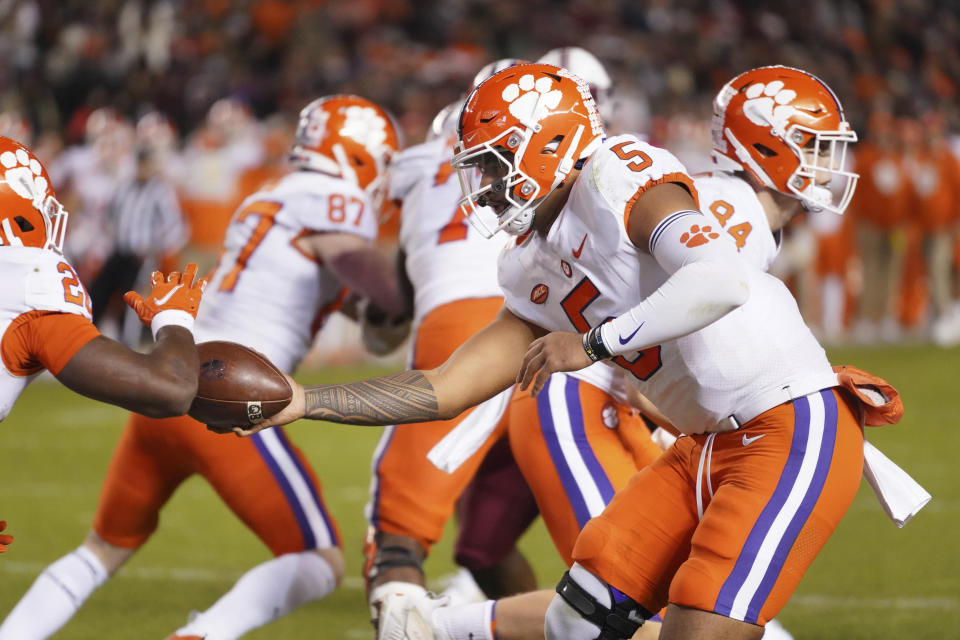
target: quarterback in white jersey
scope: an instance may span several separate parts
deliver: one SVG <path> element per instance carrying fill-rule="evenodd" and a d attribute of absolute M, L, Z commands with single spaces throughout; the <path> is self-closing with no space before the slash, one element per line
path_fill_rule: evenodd
<path fill-rule="evenodd" d="M 400 152 L 390 168 L 388 198 L 402 203 L 398 263 L 412 302 L 412 332 L 408 361 L 412 368 L 429 368 L 446 360 L 455 349 L 494 319 L 503 301 L 496 273 L 497 257 L 505 235 L 491 242 L 469 225 L 459 204 L 460 186 L 450 163 L 455 140 L 455 113 L 433 139 Z M 396 613 L 395 594 L 425 594 L 422 561 L 440 538 L 456 507 L 457 501 L 487 455 L 498 442 L 505 441 L 508 392 L 504 392 L 453 420 L 427 422 L 414 428 L 387 426 L 374 453 L 369 502 L 365 511 L 370 527 L 365 548 L 367 561 L 364 573 L 374 623 L 383 638 Z M 441 470 L 427 458 L 453 432 L 465 432 L 476 433 L 472 447 L 451 465 Z"/>

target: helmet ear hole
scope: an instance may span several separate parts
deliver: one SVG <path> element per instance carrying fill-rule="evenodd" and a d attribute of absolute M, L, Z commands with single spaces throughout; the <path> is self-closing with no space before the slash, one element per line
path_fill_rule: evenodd
<path fill-rule="evenodd" d="M 34 230 L 36 228 L 27 219 L 22 216 L 17 216 L 13 219 L 17 224 L 22 232 L 26 233 Z"/>
<path fill-rule="evenodd" d="M 557 135 L 542 148 L 540 152 L 541 155 L 550 155 L 555 153 L 563 140 L 564 136 L 562 135 Z"/>
<path fill-rule="evenodd" d="M 760 143 L 754 143 L 753 148 L 760 154 L 764 157 L 773 157 L 778 155 L 776 151 Z"/>

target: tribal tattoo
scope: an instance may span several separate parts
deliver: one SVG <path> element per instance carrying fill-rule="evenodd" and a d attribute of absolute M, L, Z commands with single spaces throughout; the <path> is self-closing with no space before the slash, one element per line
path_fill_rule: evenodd
<path fill-rule="evenodd" d="M 305 388 L 305 417 L 340 423 L 360 425 L 380 425 L 409 423 L 436 420 L 439 416 L 438 403 L 435 391 L 421 371 L 414 370 L 363 381 L 341 384 L 325 385 Z"/>

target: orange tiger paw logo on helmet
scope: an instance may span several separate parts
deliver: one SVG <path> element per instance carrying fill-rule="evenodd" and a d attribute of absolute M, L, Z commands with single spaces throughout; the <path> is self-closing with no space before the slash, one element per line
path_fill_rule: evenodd
<path fill-rule="evenodd" d="M 711 240 L 719 237 L 719 233 L 712 231 L 712 227 L 708 225 L 701 226 L 694 223 L 688 232 L 684 232 L 680 238 L 680 242 L 689 248 L 692 248 L 703 245 Z"/>

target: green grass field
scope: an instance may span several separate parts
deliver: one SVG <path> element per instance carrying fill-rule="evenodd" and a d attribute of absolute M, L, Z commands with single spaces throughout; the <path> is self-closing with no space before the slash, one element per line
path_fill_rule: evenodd
<path fill-rule="evenodd" d="M 854 364 L 885 377 L 902 391 L 907 413 L 900 426 L 869 430 L 870 439 L 933 493 L 934 500 L 901 531 L 886 518 L 865 482 L 844 520 L 779 618 L 797 639 L 960 639 L 960 486 L 954 452 L 960 449 L 960 427 L 955 416 L 960 350 L 943 351 L 925 347 L 832 350 L 833 362 Z M 2 426 L 3 442 L 0 464 L 3 499 L 0 514 L 17 540 L 0 559 L 0 615 L 8 612 L 44 566 L 80 544 L 91 522 L 106 466 L 127 414 L 75 395 L 54 383 L 40 381 L 29 388 Z M 265 548 L 232 516 L 206 484 L 195 477 L 180 489 L 163 513 L 159 531 L 119 574 L 93 595 L 78 615 L 55 637 L 64 640 L 163 638 L 183 623 L 190 609 L 205 609 L 248 568 L 270 557 Z M 306 451 L 322 479 L 328 502 L 344 533 L 349 579 L 335 593 L 247 636 L 261 639 L 372 638 L 359 573 L 370 455 L 381 430 L 305 422 L 291 426 L 290 435 Z M 564 570 L 540 524 L 521 541 L 542 585 L 551 587 Z M 449 534 L 427 563 L 427 574 L 435 578 L 452 570 Z M 381 373 L 383 369 L 363 368 L 300 375 L 306 381 L 348 380 Z"/>

